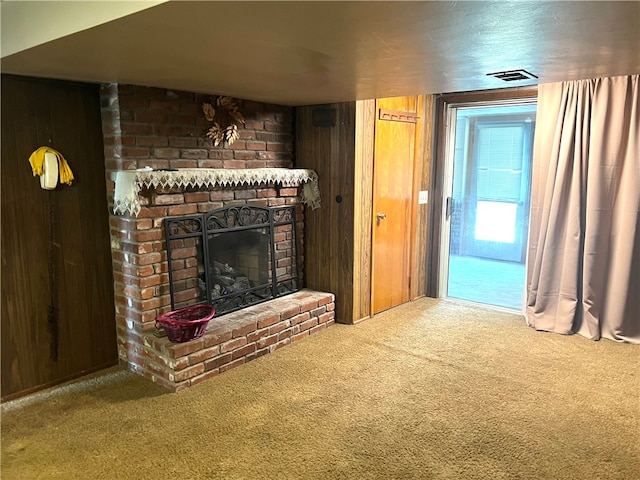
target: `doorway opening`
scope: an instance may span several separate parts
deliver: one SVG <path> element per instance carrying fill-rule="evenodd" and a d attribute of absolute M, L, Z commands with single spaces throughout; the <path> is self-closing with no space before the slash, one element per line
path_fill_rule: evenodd
<path fill-rule="evenodd" d="M 535 99 L 524 99 L 517 102 L 452 104 L 447 106 L 447 119 L 445 157 L 445 176 L 443 212 L 442 249 L 440 272 L 440 295 L 519 311 L 524 310 L 525 270 L 530 205 L 531 165 L 536 109 Z"/>

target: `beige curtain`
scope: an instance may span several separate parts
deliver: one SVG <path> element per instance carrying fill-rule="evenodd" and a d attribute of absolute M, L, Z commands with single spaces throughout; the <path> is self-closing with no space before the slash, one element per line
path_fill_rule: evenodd
<path fill-rule="evenodd" d="M 579 81 L 540 85 L 538 91 L 538 109 L 533 158 L 532 203 L 527 282 L 527 323 L 536 329 L 564 334 L 578 333 L 594 340 L 603 338 L 640 344 L 640 83 L 638 75 Z"/>

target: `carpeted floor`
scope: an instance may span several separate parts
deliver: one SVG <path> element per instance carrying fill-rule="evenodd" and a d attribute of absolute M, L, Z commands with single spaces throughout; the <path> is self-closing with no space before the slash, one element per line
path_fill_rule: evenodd
<path fill-rule="evenodd" d="M 456 479 L 555 479 L 638 479 L 640 471 L 640 350 L 638 346 L 537 332 L 527 327 L 519 316 L 439 300 L 425 299 L 390 310 L 356 326 L 334 325 L 326 331 L 177 394 L 169 394 L 144 379 L 116 368 L 64 386 L 2 405 L 2 479 L 139 479 Z"/>

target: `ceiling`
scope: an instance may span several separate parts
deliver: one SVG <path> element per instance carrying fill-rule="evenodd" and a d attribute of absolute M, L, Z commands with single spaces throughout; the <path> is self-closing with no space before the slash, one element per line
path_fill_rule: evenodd
<path fill-rule="evenodd" d="M 2 57 L 1 69 L 4 73 L 95 82 L 118 82 L 230 96 L 287 105 L 306 105 L 424 93 L 455 92 L 520 86 L 549 82 L 640 73 L 640 2 L 494 1 L 447 1 L 269 2 L 169 1 Z M 523 68 L 540 79 L 505 83 L 486 73 Z"/>

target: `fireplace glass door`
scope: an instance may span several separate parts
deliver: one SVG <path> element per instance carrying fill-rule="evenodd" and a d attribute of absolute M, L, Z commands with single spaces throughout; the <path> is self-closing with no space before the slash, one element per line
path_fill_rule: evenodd
<path fill-rule="evenodd" d="M 268 228 L 256 228 L 247 230 L 212 233 L 208 235 L 209 255 L 209 276 L 212 286 L 210 294 L 213 302 L 238 292 L 249 291 L 251 295 L 269 295 L 271 279 L 270 258 L 271 254 L 270 247 L 271 236 Z M 200 293 L 203 299 L 207 296 L 205 291 Z M 204 289 L 204 283 L 201 288 Z"/>
<path fill-rule="evenodd" d="M 165 220 L 172 310 L 203 302 L 216 307 L 217 316 L 293 292 L 298 290 L 295 212 L 295 207 L 278 207 L 270 208 L 243 206 L 219 209 L 204 214 L 169 218 Z"/>

